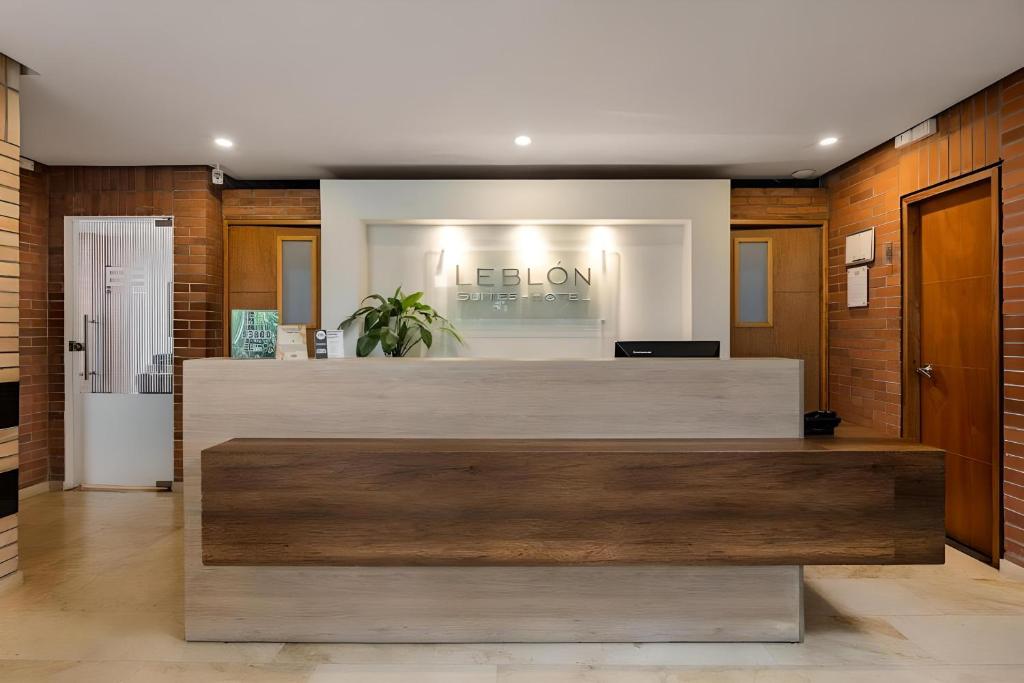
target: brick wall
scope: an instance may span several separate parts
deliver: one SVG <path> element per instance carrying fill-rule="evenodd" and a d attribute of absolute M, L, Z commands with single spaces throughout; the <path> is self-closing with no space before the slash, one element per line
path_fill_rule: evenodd
<path fill-rule="evenodd" d="M 824 188 L 732 188 L 731 193 L 731 215 L 732 219 L 751 220 L 788 220 L 792 219 L 814 221 L 826 220 L 828 216 L 828 191 Z"/>
<path fill-rule="evenodd" d="M 900 374 L 902 294 L 900 264 L 901 196 L 998 162 L 1002 153 L 999 129 L 1003 85 L 1023 76 L 1019 73 L 980 92 L 938 115 L 938 133 L 920 142 L 896 150 L 891 140 L 828 174 L 825 179 L 830 201 L 829 333 L 830 337 L 830 405 L 848 421 L 894 435 L 901 433 L 901 378 Z M 876 259 L 869 276 L 869 307 L 861 309 L 847 309 L 844 257 L 845 236 L 870 227 L 875 227 Z M 892 264 L 885 263 L 886 245 L 892 245 Z"/>
<path fill-rule="evenodd" d="M 228 220 L 241 220 L 245 219 L 264 220 L 272 219 L 307 220 L 320 219 L 320 196 L 319 189 L 232 189 L 223 191 L 223 219 Z"/>
<path fill-rule="evenodd" d="M 48 413 L 49 360 L 47 343 L 48 311 L 48 226 L 49 212 L 48 179 L 44 167 L 38 165 L 35 171 L 21 170 L 21 206 L 19 227 L 20 269 L 20 419 L 19 434 L 20 468 L 19 487 L 23 488 L 47 481 L 49 470 L 49 436 Z"/>
<path fill-rule="evenodd" d="M 146 215 L 170 215 L 174 217 L 175 341 L 175 479 L 181 481 L 181 364 L 184 359 L 220 355 L 222 344 L 223 248 L 220 188 L 209 184 L 209 169 L 204 166 L 185 167 L 52 167 L 49 172 L 50 207 L 49 228 L 49 295 L 48 299 L 49 393 L 50 478 L 60 480 L 64 477 L 64 410 L 63 359 L 64 337 L 63 244 L 65 216 Z"/>
<path fill-rule="evenodd" d="M 19 561 L 18 530 L 18 516 L 19 448 L 19 320 L 20 298 L 19 290 L 20 268 L 19 262 L 20 242 L 19 232 L 21 175 L 20 168 L 21 117 L 20 104 L 21 65 L 0 53 L 0 389 L 2 393 L 0 409 L 0 585 L 16 580 Z"/>
<path fill-rule="evenodd" d="M 999 128 L 1002 162 L 1003 249 L 1004 391 L 1005 452 L 1004 475 L 1005 557 L 1024 566 L 1024 69 L 1003 81 L 1000 95 Z"/>
<path fill-rule="evenodd" d="M 1004 508 L 1005 558 L 1024 565 L 1024 69 L 938 114 L 938 134 L 896 151 L 891 140 L 826 175 L 825 184 L 829 194 L 830 260 L 829 278 L 830 362 L 830 403 L 848 422 L 869 426 L 888 434 L 898 434 L 901 427 L 901 236 L 900 197 L 1001 161 L 1003 235 L 1004 433 Z M 871 226 L 876 229 L 876 260 L 869 279 L 869 308 L 846 309 L 845 270 L 842 260 L 845 236 Z M 885 246 L 892 244 L 892 264 L 884 263 Z"/>
<path fill-rule="evenodd" d="M 183 359 L 223 355 L 223 221 L 228 218 L 275 219 L 320 219 L 319 190 L 271 189 L 223 191 L 210 183 L 207 167 L 42 167 L 26 181 L 29 192 L 23 201 L 20 238 L 28 251 L 23 266 L 25 280 L 20 301 L 22 318 L 35 324 L 26 325 L 22 336 L 23 354 L 27 354 L 27 380 L 22 393 L 22 411 L 27 428 L 21 434 L 28 450 L 31 476 L 23 486 L 48 479 L 61 481 L 64 471 L 64 217 L 98 215 L 174 215 L 175 325 L 175 479 L 181 481 L 181 372 Z"/>
<path fill-rule="evenodd" d="M 829 375 L 830 408 L 836 411 L 849 423 L 873 427 L 880 432 L 895 435 L 899 434 L 901 413 L 900 376 L 901 326 L 900 253 L 900 190 L 898 174 L 899 155 L 890 141 L 826 177 L 831 203 L 829 229 Z M 871 227 L 875 227 L 876 259 L 870 270 L 868 308 L 847 309 L 844 255 L 846 235 Z M 885 244 L 893 244 L 892 264 L 885 264 Z"/>

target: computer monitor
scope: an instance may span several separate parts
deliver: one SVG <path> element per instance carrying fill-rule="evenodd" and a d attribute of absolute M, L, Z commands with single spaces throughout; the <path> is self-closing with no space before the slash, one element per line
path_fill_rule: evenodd
<path fill-rule="evenodd" d="M 618 341 L 615 345 L 615 357 L 664 358 L 718 358 L 720 354 L 720 341 Z"/>

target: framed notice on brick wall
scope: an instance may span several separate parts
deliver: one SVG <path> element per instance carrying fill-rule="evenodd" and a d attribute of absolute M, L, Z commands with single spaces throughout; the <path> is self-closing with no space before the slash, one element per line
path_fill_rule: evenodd
<path fill-rule="evenodd" d="M 868 280 L 869 266 L 860 266 L 847 269 L 847 304 L 849 308 L 864 307 L 868 306 Z"/>
<path fill-rule="evenodd" d="M 873 262 L 874 258 L 875 231 L 873 227 L 847 236 L 845 242 L 845 264 L 849 266 Z"/>

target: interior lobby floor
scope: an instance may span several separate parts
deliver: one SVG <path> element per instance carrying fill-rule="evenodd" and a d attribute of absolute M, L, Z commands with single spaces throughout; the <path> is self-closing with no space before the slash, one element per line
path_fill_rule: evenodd
<path fill-rule="evenodd" d="M 342 645 L 186 643 L 183 639 L 182 499 L 180 494 L 85 492 L 43 494 L 24 501 L 19 516 L 23 584 L 0 595 L 0 681 L 277 681 L 507 683 L 731 681 L 1024 681 L 1024 585 L 951 549 L 945 566 L 808 567 L 806 571 L 806 641 L 801 644 L 664 644 Z"/>

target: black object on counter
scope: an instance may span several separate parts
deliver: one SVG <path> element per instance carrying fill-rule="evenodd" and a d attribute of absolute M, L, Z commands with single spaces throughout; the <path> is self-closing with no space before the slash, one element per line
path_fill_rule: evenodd
<path fill-rule="evenodd" d="M 645 357 L 668 358 L 717 358 L 720 354 L 720 341 L 616 341 L 614 349 L 614 357 Z"/>
<path fill-rule="evenodd" d="M 812 411 L 804 414 L 804 435 L 809 436 L 834 435 L 834 430 L 842 421 L 840 417 L 833 411 Z"/>
<path fill-rule="evenodd" d="M 324 359 L 328 358 L 327 339 L 327 332 L 323 329 L 317 329 L 314 333 L 314 358 L 319 359 Z"/>

